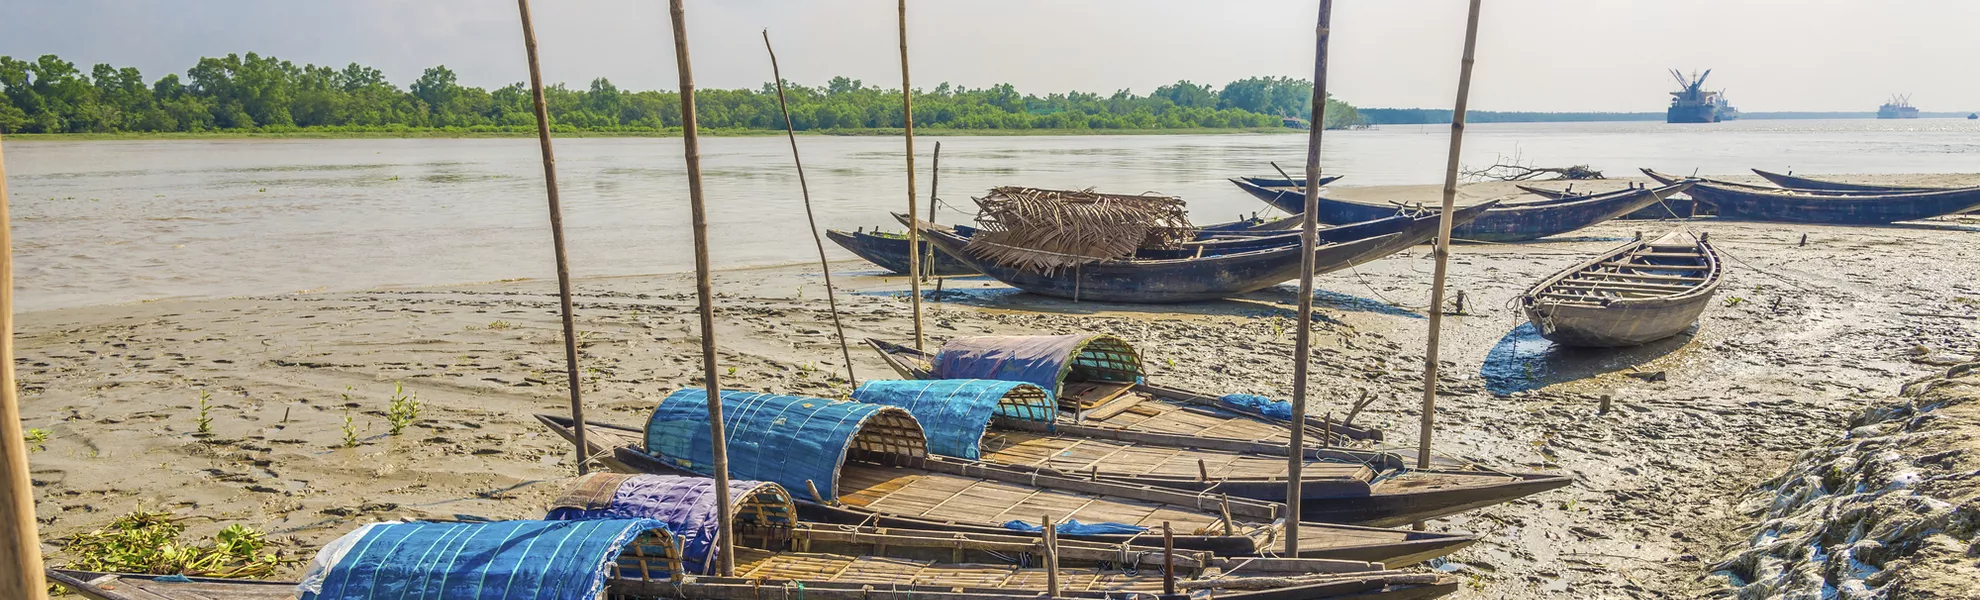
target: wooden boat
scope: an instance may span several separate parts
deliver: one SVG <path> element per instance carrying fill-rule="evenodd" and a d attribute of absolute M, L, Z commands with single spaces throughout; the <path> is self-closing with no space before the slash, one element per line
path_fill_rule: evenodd
<path fill-rule="evenodd" d="M 1453 241 L 1515 242 L 1531 240 L 1574 231 L 1643 209 L 1686 190 L 1690 182 L 1673 182 L 1657 188 L 1622 190 L 1574 199 L 1500 203 L 1467 224 L 1453 228 Z M 1437 210 L 1415 205 L 1365 203 L 1321 197 L 1317 218 L 1326 223 L 1351 223 L 1399 213 L 1415 214 Z M 1241 180 L 1234 180 L 1242 187 L 1249 185 Z"/>
<path fill-rule="evenodd" d="M 796 521 L 791 495 L 775 483 L 731 482 L 735 565 L 733 578 L 707 575 L 715 519 L 712 481 L 702 478 L 641 476 L 599 473 L 578 479 L 557 502 L 551 517 L 577 520 L 459 524 L 395 524 L 392 531 L 359 530 L 332 544 L 352 549 L 338 557 L 317 556 L 328 568 L 315 580 L 318 589 L 347 596 L 402 597 L 486 597 L 573 600 L 607 597 L 625 600 L 739 600 L 763 597 L 763 591 L 796 588 L 826 599 L 911 599 L 916 595 L 957 600 L 1031 600 L 1047 590 L 1044 569 L 1030 565 L 1047 548 L 1038 537 L 811 524 Z M 1452 576 L 1389 570 L 1377 563 L 1316 559 L 1219 558 L 1206 552 L 1067 540 L 1053 544 L 1063 597 L 1153 599 L 1164 587 L 1163 562 L 1171 562 L 1177 589 L 1254 600 L 1317 600 L 1333 598 L 1430 599 L 1456 589 Z M 50 569 L 53 580 L 96 600 L 267 600 L 295 598 L 300 583 L 199 579 Z M 528 552 L 542 536 L 496 537 L 510 523 L 583 523 L 593 519 L 633 519 L 650 529 L 637 538 L 583 554 L 593 573 L 570 569 L 529 569 L 524 559 L 564 558 L 562 539 L 553 555 Z M 423 557 L 462 538 L 421 538 L 420 530 L 442 526 L 493 547 L 460 565 L 433 566 Z M 459 581 L 442 595 L 422 593 L 433 575 Z M 484 571 L 479 564 L 514 555 L 515 570 Z M 592 577 L 603 593 L 590 593 L 571 583 Z M 564 583 L 565 589 L 535 584 L 539 581 Z M 447 577 L 471 572 L 475 579 Z"/>
<path fill-rule="evenodd" d="M 936 246 L 997 280 L 1027 292 L 1075 300 L 1145 303 L 1177 303 L 1225 298 L 1271 287 L 1300 276 L 1300 250 L 1298 234 L 1264 235 L 1253 238 L 1214 239 L 1185 244 L 1181 250 L 1140 250 L 1136 259 L 1095 261 L 1053 274 L 1003 266 L 967 252 L 967 230 L 923 222 L 918 225 Z M 1437 219 L 1418 216 L 1398 220 L 1395 215 L 1382 215 L 1368 221 L 1331 228 L 1320 234 L 1315 253 L 1314 274 L 1325 274 L 1377 260 L 1434 238 L 1438 230 Z M 1494 204 L 1488 202 L 1453 214 L 1458 223 L 1486 214 Z"/>
<path fill-rule="evenodd" d="M 1758 169 L 1750 169 L 1756 174 L 1782 188 L 1794 190 L 1825 192 L 1867 192 L 1884 194 L 1895 193 L 1942 191 L 1950 188 L 1892 186 L 1838 182 L 1775 173 Z"/>
<path fill-rule="evenodd" d="M 1239 177 L 1229 179 L 1242 189 L 1260 200 L 1289 213 L 1297 215 L 1304 211 L 1304 179 L 1290 180 L 1283 177 Z M 1321 187 L 1327 186 L 1344 176 L 1322 176 L 1318 182 Z"/>
<path fill-rule="evenodd" d="M 1754 186 L 1743 186 L 1708 180 L 1698 182 L 1687 193 L 1696 200 L 1716 206 L 1719 218 L 1730 219 L 1838 225 L 1880 225 L 1903 221 L 1919 220 L 1980 209 L 1980 187 L 1962 188 L 1926 192 L 1880 193 L 1863 193 L 1803 192 Z M 1679 181 L 1676 177 L 1648 169 L 1641 169 L 1645 174 L 1659 181 Z"/>
<path fill-rule="evenodd" d="M 904 233 L 859 230 L 854 232 L 827 229 L 826 237 L 852 253 L 895 274 L 906 274 L 909 270 L 908 241 Z M 977 274 L 976 270 L 942 252 L 934 252 L 931 274 L 939 276 L 964 275 Z M 924 251 L 924 260 L 930 255 L 926 253 L 931 245 L 925 240 L 920 240 L 919 245 Z"/>
<path fill-rule="evenodd" d="M 1706 242 L 1682 231 L 1674 231 L 1654 240 L 1631 242 L 1551 276 L 1527 290 L 1520 301 L 1532 325 L 1547 339 L 1570 346 L 1616 347 L 1637 345 L 1675 335 L 1692 326 L 1713 296 L 1721 280 L 1721 265 L 1716 251 Z"/>
<path fill-rule="evenodd" d="M 1030 383 L 974 379 L 872 380 L 860 386 L 851 396 L 857 401 L 907 408 L 924 427 L 931 453 L 1053 473 L 1084 474 L 1091 478 L 1196 491 L 1215 491 L 1268 502 L 1286 501 L 1287 446 L 1255 444 L 1239 449 L 1208 448 L 1191 436 L 1162 433 L 1132 434 L 1077 422 L 1078 412 L 1061 413 L 1060 404 L 1041 388 Z M 1570 478 L 1552 475 L 1442 470 L 1411 470 L 1392 464 L 1401 460 L 1371 460 L 1367 452 L 1320 451 L 1303 461 L 1301 519 L 1311 521 L 1374 526 L 1393 526 L 1428 520 L 1569 485 Z M 1118 414 L 1136 410 L 1138 399 L 1124 394 L 1095 405 L 1087 414 Z"/>
<path fill-rule="evenodd" d="M 904 233 L 858 230 L 851 232 L 829 229 L 825 232 L 827 238 L 856 255 L 895 274 L 907 274 L 909 259 L 907 254 L 908 242 Z M 1250 233 L 1277 233 L 1299 228 L 1300 222 L 1297 216 L 1267 219 L 1254 216 L 1242 220 L 1199 227 L 1201 239 L 1208 240 L 1220 235 L 1236 235 Z M 943 252 L 933 252 L 932 274 L 938 276 L 972 275 L 979 273 L 974 268 Z M 922 239 L 919 244 L 926 253 L 930 243 Z"/>
<path fill-rule="evenodd" d="M 725 421 L 731 433 L 729 470 L 734 477 L 767 479 L 801 491 L 797 499 L 800 515 L 809 521 L 1005 535 L 1013 534 L 1010 521 L 1033 522 L 1046 513 L 1109 528 L 1064 537 L 1116 544 L 1145 538 L 1145 528 L 1167 522 L 1177 527 L 1176 546 L 1230 556 L 1251 555 L 1283 546 L 1283 505 L 1215 494 L 1113 482 L 929 455 L 918 424 L 904 409 L 859 403 L 724 391 Z M 590 454 L 612 457 L 604 463 L 624 473 L 703 474 L 710 469 L 705 427 L 697 434 L 692 431 L 693 410 L 705 410 L 706 394 L 684 389 L 661 402 L 646 430 L 588 422 L 586 428 Z M 1316 523 L 1301 523 L 1302 557 L 1366 561 L 1400 567 L 1450 553 L 1476 540 L 1467 536 Z M 570 420 L 539 414 L 537 418 L 566 439 L 576 438 Z"/>
<path fill-rule="evenodd" d="M 1616 217 L 1617 220 L 1659 220 L 1692 218 L 1696 213 L 1696 202 L 1687 198 L 1665 198 L 1661 202 L 1652 204 L 1632 212 Z M 1574 193 L 1527 185 L 1515 185 L 1518 189 L 1545 199 L 1556 200 L 1570 200 L 1593 195 L 1585 193 Z"/>

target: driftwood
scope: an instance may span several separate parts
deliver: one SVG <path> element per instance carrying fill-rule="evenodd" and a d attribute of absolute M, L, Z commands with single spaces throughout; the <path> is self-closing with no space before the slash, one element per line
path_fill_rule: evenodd
<path fill-rule="evenodd" d="M 1141 248 L 1177 248 L 1194 237 L 1196 228 L 1188 222 L 1184 200 L 1174 196 L 1101 194 L 1089 190 L 1069 191 L 1000 186 L 976 201 L 981 209 L 977 221 L 982 231 L 970 239 L 968 251 L 1001 265 L 1049 273 L 1095 261 L 1128 258 Z"/>
<path fill-rule="evenodd" d="M 1461 175 L 1468 179 L 1506 181 L 1587 180 L 1607 179 L 1603 173 L 1585 164 L 1565 167 L 1540 167 L 1523 160 L 1520 154 L 1516 153 L 1510 157 L 1502 156 L 1497 157 L 1492 165 L 1482 168 L 1461 170 Z"/>

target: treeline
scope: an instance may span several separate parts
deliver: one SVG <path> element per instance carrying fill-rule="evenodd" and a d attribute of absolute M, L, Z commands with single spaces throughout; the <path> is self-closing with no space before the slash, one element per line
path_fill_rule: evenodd
<path fill-rule="evenodd" d="M 1544 112 L 1494 111 L 1468 111 L 1466 117 L 1468 123 L 1539 122 L 1643 121 L 1661 121 L 1666 117 L 1664 112 Z M 1361 117 L 1368 125 L 1401 124 L 1446 124 L 1452 121 L 1453 111 L 1449 109 L 1393 108 L 1367 108 L 1358 110 Z"/>
<path fill-rule="evenodd" d="M 524 132 L 535 131 L 531 95 L 522 82 L 491 90 L 460 85 L 451 69 L 436 65 L 403 90 L 387 81 L 378 70 L 353 63 L 343 68 L 296 64 L 252 53 L 200 59 L 183 77 L 171 73 L 148 84 L 136 68 L 97 64 L 87 73 L 51 54 L 30 62 L 0 56 L 0 133 L 82 133 L 247 131 L 273 133 L 303 131 L 395 132 L 399 131 Z M 947 84 L 915 92 L 916 127 L 964 129 L 1070 129 L 1249 128 L 1305 124 L 1313 88 L 1308 81 L 1268 77 L 1240 80 L 1217 89 L 1183 80 L 1140 97 L 1124 89 L 1107 96 L 1078 92 L 1041 96 L 1021 94 L 1008 83 L 974 90 Z M 600 77 L 581 90 L 558 85 L 545 89 L 553 130 L 564 132 L 662 132 L 679 127 L 679 97 L 675 92 L 622 90 Z M 899 91 L 867 86 L 860 81 L 838 76 L 822 87 L 787 85 L 794 127 L 800 130 L 844 131 L 903 126 Z M 701 89 L 697 96 L 699 125 L 710 128 L 780 130 L 784 127 L 773 84 L 756 89 Z M 1329 98 L 1327 126 L 1337 128 L 1362 124 L 1354 106 Z"/>

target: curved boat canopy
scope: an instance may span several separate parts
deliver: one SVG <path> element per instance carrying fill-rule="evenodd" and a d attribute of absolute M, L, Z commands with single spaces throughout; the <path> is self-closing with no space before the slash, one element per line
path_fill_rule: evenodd
<path fill-rule="evenodd" d="M 910 461 L 928 456 L 927 445 L 921 427 L 907 410 L 891 406 L 762 393 L 724 390 L 721 394 L 729 473 L 734 477 L 774 482 L 823 502 L 837 502 L 840 467 L 855 450 L 876 461 Z M 708 397 L 702 388 L 681 389 L 665 398 L 655 409 L 646 429 L 646 452 L 676 468 L 705 476 L 713 473 L 712 445 L 708 425 Z"/>
<path fill-rule="evenodd" d="M 544 519 L 551 520 L 651 519 L 664 523 L 677 540 L 682 562 L 689 573 L 708 574 L 719 522 L 714 480 L 704 477 L 596 472 L 578 478 L 568 484 Z M 749 528 L 753 535 L 787 537 L 796 520 L 794 500 L 783 487 L 771 482 L 732 479 L 729 485 L 734 524 Z"/>
<path fill-rule="evenodd" d="M 1052 423 L 1058 410 L 1051 393 L 1036 385 L 1022 382 L 974 379 L 946 379 L 942 380 L 872 380 L 858 387 L 852 394 L 854 401 L 899 407 L 908 410 L 922 426 L 928 442 L 929 451 L 941 455 L 976 460 L 981 458 L 980 443 L 993 418 Z"/>
<path fill-rule="evenodd" d="M 370 524 L 334 540 L 319 552 L 299 588 L 312 600 L 352 600 L 396 597 L 408 600 L 440 600 L 450 598 L 500 598 L 518 600 L 596 600 L 609 576 L 662 581 L 679 577 L 681 564 L 674 537 L 664 523 L 646 518 L 579 521 L 423 522 Z"/>
<path fill-rule="evenodd" d="M 933 373 L 935 379 L 985 379 L 1031 383 L 1058 396 L 1062 391 L 1062 384 L 1070 377 L 1074 380 L 1137 383 L 1145 376 L 1138 352 L 1124 340 L 1110 335 L 1090 334 L 1074 334 L 1054 336 L 988 336 L 959 338 L 946 343 L 936 355 Z"/>

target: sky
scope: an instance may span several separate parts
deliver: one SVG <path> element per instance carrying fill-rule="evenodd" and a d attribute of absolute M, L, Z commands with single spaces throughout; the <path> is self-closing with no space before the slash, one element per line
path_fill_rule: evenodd
<path fill-rule="evenodd" d="M 1871 111 L 1893 94 L 1906 92 L 1923 111 L 1980 111 L 1980 77 L 1970 76 L 1980 53 L 1980 1 L 1955 0 L 1493 0 L 1483 7 L 1471 104 L 1475 110 L 1580 111 L 1662 111 L 1675 84 L 1668 71 L 1713 69 L 1707 87 L 1723 90 L 1744 111 Z M 974 88 L 1009 82 L 1025 93 L 1147 91 L 1182 79 L 1216 86 L 1250 76 L 1312 77 L 1316 0 L 912 0 L 908 20 L 912 84 L 925 90 L 943 82 Z M 300 63 L 373 65 L 402 87 L 427 67 L 443 64 L 457 72 L 463 84 L 491 88 L 527 79 L 517 6 L 505 0 L 199 0 L 8 0 L 0 13 L 0 54 L 23 58 L 53 53 L 84 67 L 99 62 L 139 67 L 148 80 L 189 68 L 200 57 L 253 51 Z M 760 32 L 770 30 L 786 79 L 813 86 L 838 74 L 892 89 L 901 84 L 895 0 L 688 0 L 686 11 L 696 85 L 705 88 L 754 88 L 772 79 Z M 1453 104 L 1467 3 L 1461 0 L 1337 0 L 1328 84 L 1335 96 L 1362 107 L 1448 107 Z M 538 0 L 532 5 L 546 80 L 580 86 L 604 76 L 623 89 L 677 89 L 668 15 L 661 0 Z"/>

